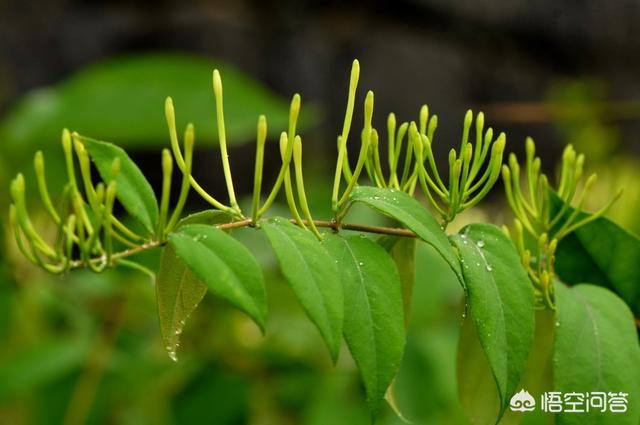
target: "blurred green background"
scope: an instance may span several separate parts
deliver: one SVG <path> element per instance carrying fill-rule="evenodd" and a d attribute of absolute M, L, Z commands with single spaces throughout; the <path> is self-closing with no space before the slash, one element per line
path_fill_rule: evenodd
<path fill-rule="evenodd" d="M 286 125 L 288 100 L 296 90 L 303 98 L 302 134 L 305 145 L 306 183 L 315 217 L 329 218 L 330 187 L 336 137 L 344 111 L 350 62 L 359 57 L 362 68 L 359 100 L 369 88 L 376 92 L 376 126 L 383 129 L 387 112 L 395 111 L 400 120 L 416 119 L 419 106 L 426 102 L 441 119 L 434 146 L 443 166 L 448 149 L 457 144 L 465 108 L 483 109 L 491 126 L 508 134 L 507 150 L 522 154 L 525 135 L 533 135 L 550 175 L 566 142 L 587 154 L 587 170 L 598 171 L 600 179 L 589 201 L 596 208 L 621 185 L 626 192 L 608 216 L 637 235 L 640 225 L 636 212 L 640 204 L 638 149 L 640 106 L 639 9 L 628 2 L 595 1 L 587 8 L 576 3 L 487 1 L 475 2 L 430 0 L 389 2 L 237 1 L 138 2 L 21 1 L 5 0 L 0 5 L 0 339 L 0 424 L 367 424 L 369 419 L 357 371 L 345 348 L 334 368 L 318 335 L 275 266 L 275 260 L 262 235 L 250 229 L 233 232 L 260 259 L 267 281 L 270 307 L 268 331 L 264 338 L 247 318 L 220 300 L 208 295 L 186 326 L 177 364 L 168 359 L 160 337 L 153 284 L 143 275 L 118 269 L 99 275 L 81 271 L 57 278 L 41 272 L 19 255 L 6 224 L 9 180 L 19 171 L 25 172 L 33 220 L 42 233 L 51 228 L 37 202 L 31 162 L 36 149 L 45 151 L 50 189 L 55 193 L 61 186 L 62 164 L 58 138 L 63 127 L 122 145 L 140 165 L 157 191 L 160 177 L 160 149 L 168 145 L 163 109 L 164 97 L 173 96 L 180 128 L 193 121 L 196 127 L 196 176 L 212 193 L 223 195 L 224 185 L 217 152 L 210 76 L 214 66 L 222 69 L 232 169 L 246 206 L 251 185 L 256 119 L 261 112 L 267 115 L 271 137 L 266 156 L 266 181 L 272 181 L 279 165 L 275 137 Z M 398 403 L 406 417 L 416 424 L 467 424 L 456 397 L 455 356 L 462 311 L 462 291 L 446 267 L 428 247 L 419 244 L 415 292 L 405 357 L 396 385 Z M 504 222 L 510 219 L 498 187 L 482 207 L 465 213 L 452 229 L 470 221 Z M 351 222 L 385 223 L 368 210 L 352 211 Z M 387 407 L 378 423 L 402 424 Z M 192 194 L 187 207 L 195 211 L 206 206 Z M 158 261 L 156 252 L 139 259 L 150 266 Z"/>

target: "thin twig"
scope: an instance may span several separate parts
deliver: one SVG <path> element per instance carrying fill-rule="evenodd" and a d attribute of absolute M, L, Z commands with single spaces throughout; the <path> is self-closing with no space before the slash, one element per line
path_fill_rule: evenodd
<path fill-rule="evenodd" d="M 337 232 L 339 229 L 359 231 L 370 233 L 382 234 L 406 237 L 416 237 L 416 234 L 410 230 L 403 228 L 396 228 L 349 223 L 342 223 L 338 224 L 336 221 L 318 220 L 313 220 L 314 224 L 318 227 L 330 228 Z M 307 220 L 303 220 L 304 224 L 308 224 Z M 295 224 L 294 220 L 290 221 Z"/>
<path fill-rule="evenodd" d="M 330 228 L 337 232 L 341 229 L 396 236 L 403 237 L 416 237 L 416 234 L 410 230 L 403 228 L 388 227 L 368 225 L 352 223 L 337 223 L 336 221 L 324 220 L 313 220 L 314 224 L 318 227 Z M 142 245 L 129 249 L 115 253 L 111 257 L 112 261 L 125 258 L 165 245 L 167 241 L 149 241 Z M 216 225 L 217 229 L 226 230 L 254 226 L 254 222 L 250 217 L 242 220 Z M 70 263 L 70 270 L 88 266 L 85 260 L 77 260 Z M 101 263 L 106 261 L 106 256 L 101 256 L 89 260 L 93 263 Z M 291 223 L 296 224 L 295 220 L 291 219 Z M 310 223 L 306 220 L 302 220 L 306 224 Z"/>

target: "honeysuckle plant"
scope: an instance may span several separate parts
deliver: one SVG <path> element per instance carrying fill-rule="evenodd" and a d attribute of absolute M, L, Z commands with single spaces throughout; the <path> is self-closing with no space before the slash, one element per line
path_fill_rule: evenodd
<path fill-rule="evenodd" d="M 309 208 L 303 170 L 304 137 L 296 131 L 302 98 L 296 93 L 291 102 L 288 127 L 280 135 L 277 147 L 267 141 L 267 117 L 258 116 L 251 211 L 242 210 L 237 200 L 227 146 L 221 73 L 212 71 L 219 147 L 227 193 L 224 200 L 202 188 L 193 175 L 195 128 L 190 123 L 179 137 L 172 98 L 164 104 L 171 148 L 162 150 L 160 202 L 142 172 L 120 147 L 65 130 L 61 133 L 68 180 L 59 197 L 49 195 L 43 154 L 37 151 L 34 162 L 37 186 L 42 203 L 58 233 L 52 241 L 40 233 L 29 218 L 22 173 L 12 181 L 9 217 L 18 248 L 28 260 L 51 273 L 63 274 L 83 267 L 99 273 L 110 267 L 130 267 L 154 277 L 161 332 L 169 357 L 176 361 L 180 335 L 187 319 L 208 291 L 247 314 L 264 333 L 267 326 L 267 292 L 260 267 L 250 251 L 233 236 L 233 229 L 249 227 L 265 233 L 287 281 L 326 344 L 330 357 L 336 362 L 343 338 L 360 372 L 368 404 L 374 421 L 385 398 L 399 412 L 393 396 L 393 381 L 401 365 L 412 300 L 416 242 L 429 244 L 449 266 L 465 292 L 464 317 L 458 353 L 458 385 L 461 401 L 472 423 L 518 422 L 522 418 L 512 411 L 512 397 L 527 384 L 529 391 L 608 392 L 627 395 L 625 413 L 591 411 L 581 416 L 557 413 L 557 423 L 637 423 L 640 419 L 640 350 L 633 318 L 640 313 L 640 288 L 633 259 L 640 258 L 639 240 L 602 217 L 617 195 L 600 210 L 590 214 L 581 209 L 595 176 L 583 179 L 584 156 L 567 147 L 562 158 L 559 183 L 555 187 L 544 173 L 532 139 L 527 139 L 523 174 L 515 154 L 503 165 L 506 135 L 485 127 L 484 114 L 465 113 L 459 148 L 449 150 L 447 170 L 440 170 L 432 148 L 439 119 L 424 105 L 415 119 L 399 124 L 394 114 L 388 114 L 386 136 L 373 127 L 374 95 L 370 90 L 365 97 L 362 130 L 351 132 L 360 70 L 358 61 L 353 61 L 343 128 L 337 139 L 337 154 L 331 202 L 332 217 L 317 218 Z M 448 225 L 457 215 L 481 202 L 502 175 L 506 198 L 515 218 L 511 227 L 482 223 L 470 224 L 454 234 L 447 233 Z M 392 226 L 375 226 L 348 221 L 350 208 L 360 202 L 392 220 Z M 269 148 L 280 152 L 280 169 L 274 182 L 263 181 L 264 153 Z M 160 269 L 153 272 L 134 260 L 137 253 L 161 249 Z M 183 209 L 191 190 L 212 208 L 183 217 Z M 269 209 L 283 191 L 291 217 L 268 217 Z M 170 200 L 174 165 L 182 174 L 178 198 Z M 133 227 L 115 215 L 117 201 L 139 226 Z M 598 267 L 599 273 L 590 285 L 581 271 Z M 348 149 L 359 149 L 355 164 L 349 162 Z M 92 171 L 97 170 L 101 180 L 95 184 Z M 610 256 L 612 251 L 628 257 Z M 380 154 L 386 141 L 386 155 Z"/>

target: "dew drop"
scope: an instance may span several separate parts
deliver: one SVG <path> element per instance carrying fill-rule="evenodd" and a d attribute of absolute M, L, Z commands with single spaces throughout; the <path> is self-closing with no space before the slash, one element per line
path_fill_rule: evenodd
<path fill-rule="evenodd" d="M 362 266 L 365 264 L 363 262 L 359 262 L 359 265 Z"/>
<path fill-rule="evenodd" d="M 559 327 L 560 326 L 560 322 L 558 321 L 556 321 L 555 324 L 556 327 Z"/>
<path fill-rule="evenodd" d="M 373 198 L 374 200 L 378 200 L 381 198 L 378 196 L 374 196 Z"/>
<path fill-rule="evenodd" d="M 483 240 L 479 240 L 477 243 L 477 245 L 479 248 L 483 248 L 485 246 L 485 242 Z"/>
<path fill-rule="evenodd" d="M 492 271 L 492 267 L 491 266 L 487 264 L 486 266 L 486 270 L 490 272 Z"/>
<path fill-rule="evenodd" d="M 173 347 L 169 345 L 168 345 L 165 347 L 168 353 L 168 355 L 172 361 L 177 362 L 177 356 L 175 347 Z"/>

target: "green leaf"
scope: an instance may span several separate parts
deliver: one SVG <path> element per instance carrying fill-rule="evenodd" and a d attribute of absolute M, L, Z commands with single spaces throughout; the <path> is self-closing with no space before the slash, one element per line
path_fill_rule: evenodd
<path fill-rule="evenodd" d="M 500 416 L 501 404 L 501 398 L 495 383 L 495 379 L 484 349 L 481 344 L 478 336 L 475 318 L 472 313 L 466 316 L 461 327 L 456 358 L 456 374 L 459 398 L 464 410 L 467 414 L 470 423 L 474 425 L 494 425 Z"/>
<path fill-rule="evenodd" d="M 416 274 L 416 238 L 385 236 L 378 240 L 378 243 L 390 254 L 396 265 L 400 279 L 402 291 L 403 306 L 405 322 L 405 329 L 408 328 L 412 302 L 413 290 Z"/>
<path fill-rule="evenodd" d="M 156 294 L 161 332 L 165 346 L 171 358 L 175 360 L 180 337 L 186 321 L 205 295 L 208 288 L 202 281 L 195 276 L 177 254 L 172 244 L 167 244 L 163 249 L 160 259 L 160 265 L 156 280 Z M 229 222 L 232 218 L 229 214 L 215 210 L 207 210 L 186 217 L 179 222 L 178 226 L 197 223 L 211 225 Z"/>
<path fill-rule="evenodd" d="M 296 226 L 281 218 L 275 218 L 261 224 L 275 253 L 283 273 L 306 312 L 319 330 L 335 363 L 339 353 L 343 323 L 343 293 L 336 263 L 312 233 Z"/>
<path fill-rule="evenodd" d="M 333 235 L 326 235 L 323 244 L 337 262 L 344 294 L 344 304 L 345 308 L 343 333 L 351 353 L 359 369 L 366 390 L 367 398 L 372 416 L 376 415 L 387 390 L 398 370 L 401 362 L 405 343 L 403 306 L 400 280 L 394 262 L 383 248 L 369 239 L 358 236 L 344 237 Z"/>
<path fill-rule="evenodd" d="M 191 224 L 196 224 L 215 225 L 219 224 L 228 223 L 232 221 L 233 217 L 228 213 L 223 211 L 212 209 L 208 209 L 210 210 L 205 210 L 191 214 L 183 218 L 178 222 L 176 227 L 179 227 Z"/>
<path fill-rule="evenodd" d="M 198 279 L 205 283 L 213 293 L 226 299 L 235 306 L 249 315 L 264 332 L 267 308 L 265 285 L 260 268 L 256 261 L 246 247 L 225 232 L 217 228 L 201 224 L 190 224 L 182 227 L 175 232 L 169 235 L 169 241 L 174 247 L 177 254 Z"/>
<path fill-rule="evenodd" d="M 153 233 L 157 224 L 158 216 L 158 204 L 153 189 L 140 170 L 123 149 L 113 144 L 82 137 L 82 141 L 103 180 L 107 181 L 111 179 L 112 164 L 115 158 L 120 159 L 120 169 L 116 181 L 117 185 L 116 196 L 128 213 L 139 221 L 147 229 L 149 233 Z"/>
<path fill-rule="evenodd" d="M 575 284 L 587 282 L 605 287 L 616 293 L 629 305 L 636 316 L 640 316 L 640 239 L 606 218 L 601 217 L 580 228 L 560 241 L 556 253 L 555 270 L 562 281 L 569 284 Z M 562 202 L 553 192 L 551 196 L 556 208 L 560 207 Z M 588 215 L 580 212 L 578 220 Z M 574 209 L 569 209 L 568 214 Z"/>
<path fill-rule="evenodd" d="M 351 192 L 350 197 L 351 202 L 361 202 L 392 218 L 396 219 L 414 232 L 419 237 L 434 248 L 445 260 L 456 274 L 462 284 L 464 280 L 459 263 L 442 228 L 424 206 L 407 194 L 393 189 L 388 189 L 365 186 L 358 186 Z"/>
<path fill-rule="evenodd" d="M 479 340 L 489 362 L 501 401 L 499 415 L 501 416 L 515 390 L 523 371 L 533 339 L 535 321 L 534 314 L 534 300 L 532 286 L 513 244 L 500 229 L 493 225 L 485 224 L 473 224 L 462 229 L 461 234 L 452 236 L 451 239 L 457 248 L 463 265 L 462 269 L 466 284 L 467 302 L 475 323 Z M 473 417 L 475 412 L 468 412 Z"/>
<path fill-rule="evenodd" d="M 555 336 L 555 326 L 556 320 L 555 311 L 546 309 L 535 311 L 536 319 L 534 337 L 524 373 L 517 388 L 518 390 L 525 389 L 536 399 L 545 392 L 553 391 L 553 352 Z M 538 408 L 533 411 L 522 412 L 508 409 L 500 421 L 500 425 L 555 425 L 555 417 Z"/>
<path fill-rule="evenodd" d="M 628 393 L 628 409 L 626 413 L 617 413 L 593 411 L 589 413 L 562 413 L 557 416 L 557 424 L 598 424 L 635 425 L 640 423 L 640 353 L 633 315 L 623 301 L 609 290 L 591 284 L 582 284 L 569 288 L 558 282 L 555 286 L 556 290 L 557 323 L 554 356 L 554 390 L 565 393 L 570 392 L 587 393 L 600 392 Z"/>
<path fill-rule="evenodd" d="M 167 244 L 164 248 L 161 256 L 159 269 L 156 280 L 156 292 L 161 332 L 166 349 L 172 360 L 177 361 L 177 349 L 179 345 L 179 339 L 187 319 L 196 308 L 209 288 L 196 277 L 177 254 L 173 244 Z"/>
<path fill-rule="evenodd" d="M 33 91 L 14 107 L 0 124 L 0 137 L 6 148 L 23 150 L 26 145 L 31 153 L 37 146 L 58 144 L 61 128 L 66 127 L 83 134 L 94 135 L 103 140 L 112 140 L 125 147 L 157 147 L 159 142 L 169 140 L 164 115 L 164 101 L 167 96 L 172 96 L 175 104 L 178 128 L 184 128 L 189 121 L 194 124 L 199 141 L 213 142 L 217 140 L 217 128 L 215 122 L 215 104 L 212 88 L 212 72 L 215 67 L 220 69 L 224 87 L 224 106 L 228 144 L 251 142 L 255 137 L 257 115 L 267 113 L 272 136 L 288 125 L 288 102 L 255 80 L 231 65 L 192 55 L 170 54 L 138 54 L 109 59 L 84 69 L 60 83 Z"/>

